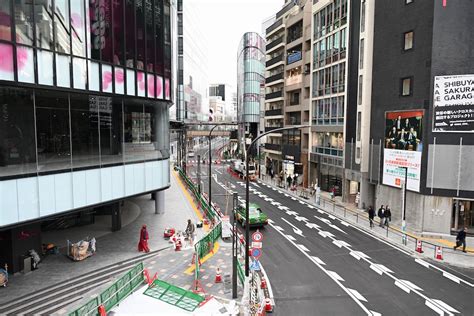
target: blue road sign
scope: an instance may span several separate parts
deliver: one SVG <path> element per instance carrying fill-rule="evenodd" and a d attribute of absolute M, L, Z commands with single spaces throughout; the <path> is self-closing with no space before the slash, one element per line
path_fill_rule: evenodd
<path fill-rule="evenodd" d="M 261 270 L 260 265 L 258 260 L 254 260 L 251 264 L 249 268 L 251 269 L 249 270 L 255 271 L 259 271 Z"/>

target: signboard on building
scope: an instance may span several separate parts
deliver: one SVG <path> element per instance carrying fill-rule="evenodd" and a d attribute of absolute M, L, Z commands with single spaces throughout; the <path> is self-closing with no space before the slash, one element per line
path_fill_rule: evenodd
<path fill-rule="evenodd" d="M 401 187 L 401 183 L 405 176 L 405 169 L 402 167 L 407 167 L 408 178 L 407 189 L 413 191 L 419 192 L 420 188 L 422 148 L 423 144 L 422 139 L 422 134 L 423 110 L 415 110 L 413 111 L 387 112 L 386 116 L 384 150 L 383 179 L 383 184 L 396 187 Z"/>
<path fill-rule="evenodd" d="M 469 75 L 436 76 L 434 80 L 434 91 L 433 132 L 474 132 L 474 74 Z"/>

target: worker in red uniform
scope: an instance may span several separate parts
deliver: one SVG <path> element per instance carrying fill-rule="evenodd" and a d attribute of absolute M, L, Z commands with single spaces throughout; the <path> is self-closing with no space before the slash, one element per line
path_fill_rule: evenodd
<path fill-rule="evenodd" d="M 148 246 L 148 242 L 149 236 L 146 225 L 143 225 L 140 231 L 140 236 L 138 246 L 138 251 L 150 252 L 150 250 Z"/>

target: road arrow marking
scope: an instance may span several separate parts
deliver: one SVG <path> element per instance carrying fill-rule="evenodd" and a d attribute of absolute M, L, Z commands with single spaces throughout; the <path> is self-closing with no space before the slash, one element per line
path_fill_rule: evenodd
<path fill-rule="evenodd" d="M 320 217 L 316 216 L 314 216 L 315 218 L 329 225 L 333 224 L 332 223 L 331 221 L 325 218 Z"/>
<path fill-rule="evenodd" d="M 300 222 L 303 221 L 307 222 L 309 220 L 305 217 L 300 216 L 296 216 L 295 219 Z"/>
<path fill-rule="evenodd" d="M 289 208 L 285 206 L 279 206 L 277 207 L 281 210 L 289 210 Z"/>
<path fill-rule="evenodd" d="M 280 226 L 274 225 L 274 228 L 280 231 L 284 231 L 284 229 Z"/>
<path fill-rule="evenodd" d="M 403 283 L 399 280 L 396 280 L 394 284 L 401 289 L 407 293 L 411 293 L 409 292 L 411 291 L 409 287 L 408 287 Z"/>
<path fill-rule="evenodd" d="M 253 185 L 259 188 L 261 187 L 257 184 L 252 182 Z"/>
<path fill-rule="evenodd" d="M 308 250 L 304 245 L 300 244 L 297 244 L 297 247 L 304 251 L 309 252 L 309 248 Z"/>
<path fill-rule="evenodd" d="M 294 233 L 295 233 L 301 236 L 301 237 L 305 237 L 302 233 L 302 231 L 298 228 L 292 224 L 284 218 L 282 217 L 281 219 L 287 223 L 291 226 L 292 226 Z"/>
<path fill-rule="evenodd" d="M 274 222 L 273 220 L 269 219 L 268 218 L 268 222 L 271 224 L 275 223 Z"/>
<path fill-rule="evenodd" d="M 293 241 L 297 240 L 291 235 L 286 235 L 287 238 Z"/>
<path fill-rule="evenodd" d="M 274 201 L 272 198 L 267 197 L 265 198 L 264 199 L 264 200 L 269 202 Z"/>
<path fill-rule="evenodd" d="M 359 300 L 367 302 L 367 299 L 358 292 L 357 290 L 348 288 L 348 292 L 349 291 Z"/>
<path fill-rule="evenodd" d="M 334 229 L 339 231 L 345 234 L 347 234 L 347 233 L 337 226 L 333 224 L 329 225 L 331 227 Z"/>
<path fill-rule="evenodd" d="M 370 311 L 371 315 L 372 316 L 382 316 L 382 314 L 374 311 Z"/>
<path fill-rule="evenodd" d="M 274 201 L 272 201 L 271 204 L 275 206 L 277 206 L 281 205 L 281 203 Z"/>
<path fill-rule="evenodd" d="M 326 265 L 325 262 L 324 262 L 319 258 L 314 256 L 310 257 L 319 264 L 322 265 Z"/>
<path fill-rule="evenodd" d="M 344 279 L 337 273 L 333 271 L 327 270 L 329 271 L 327 271 L 330 276 L 334 279 L 338 281 L 344 281 Z"/>
<path fill-rule="evenodd" d="M 295 211 L 287 210 L 286 213 L 287 214 L 291 216 L 297 216 L 300 215 L 296 212 Z"/>
<path fill-rule="evenodd" d="M 305 224 L 308 228 L 312 229 L 311 228 L 319 229 L 321 227 L 316 224 L 312 223 L 307 223 Z"/>
<path fill-rule="evenodd" d="M 444 311 L 430 300 L 426 299 L 428 300 L 425 300 L 425 305 L 427 306 L 434 311 L 439 315 L 442 316 L 444 315 Z"/>

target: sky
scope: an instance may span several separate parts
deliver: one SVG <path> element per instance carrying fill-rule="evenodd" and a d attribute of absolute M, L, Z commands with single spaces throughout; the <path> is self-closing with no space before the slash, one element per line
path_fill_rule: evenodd
<path fill-rule="evenodd" d="M 236 92 L 237 60 L 237 49 L 242 36 L 246 32 L 256 32 L 262 35 L 262 22 L 278 12 L 284 5 L 285 0 L 185 0 L 199 5 L 199 20 L 202 31 L 205 35 L 209 44 L 207 49 L 209 70 L 208 77 L 210 83 L 226 83 L 231 85 Z"/>

